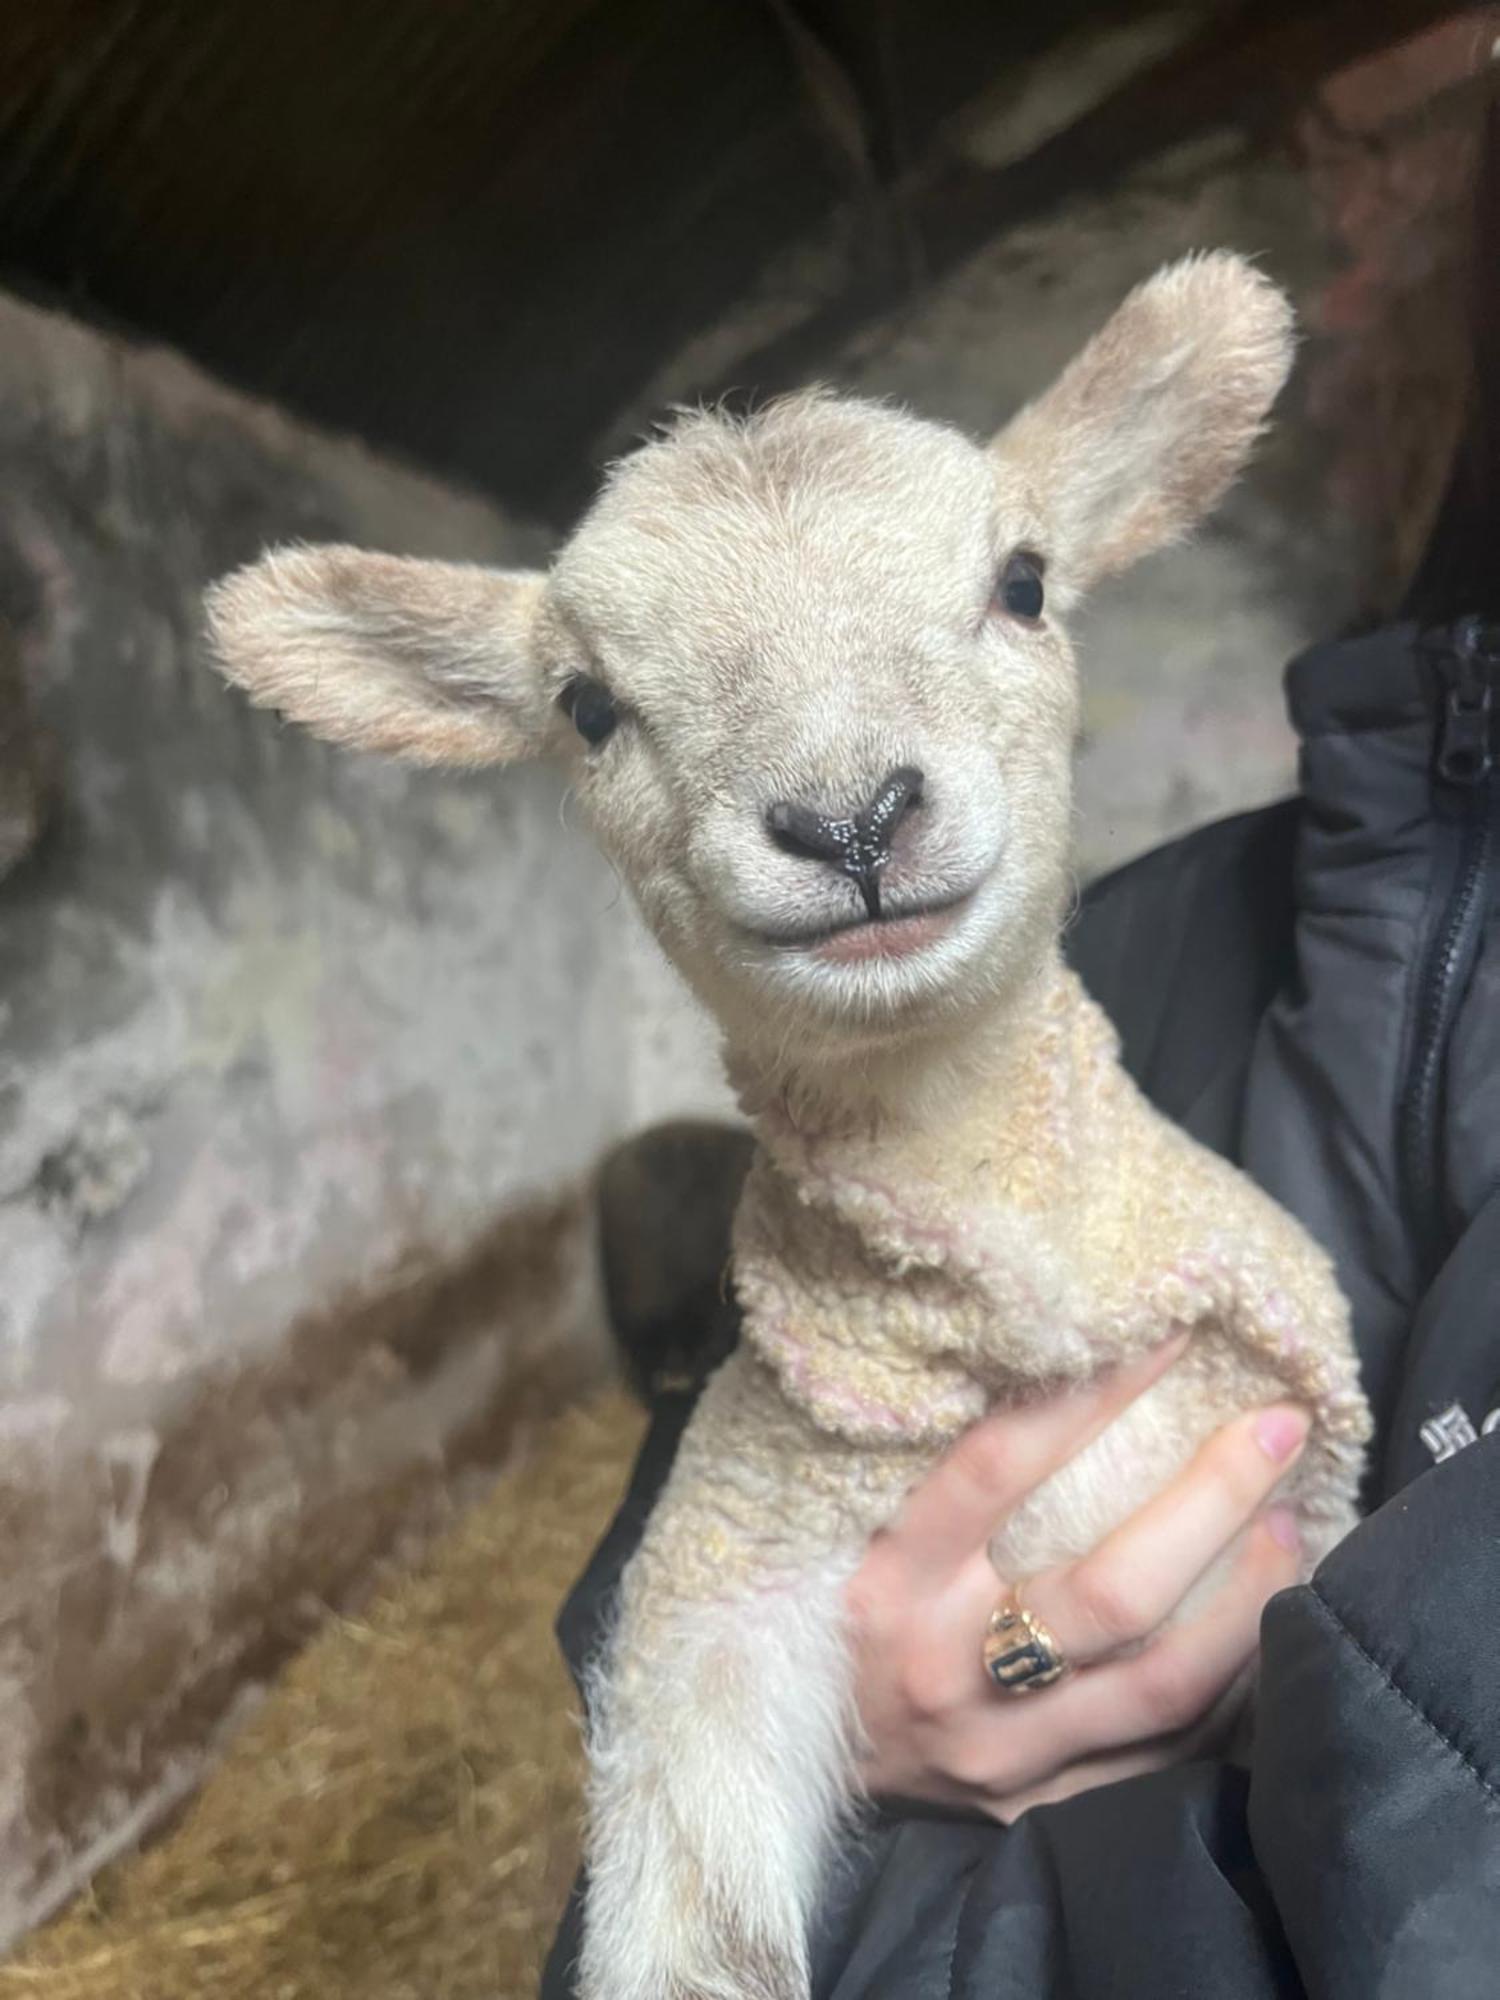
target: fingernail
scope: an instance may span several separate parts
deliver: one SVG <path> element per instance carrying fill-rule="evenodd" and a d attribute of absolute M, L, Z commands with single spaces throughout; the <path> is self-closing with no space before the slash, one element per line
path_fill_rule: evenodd
<path fill-rule="evenodd" d="M 1294 1406 L 1277 1406 L 1262 1412 L 1255 1423 L 1255 1435 L 1261 1447 L 1271 1459 L 1281 1463 L 1289 1459 L 1299 1450 L 1305 1439 L 1309 1426 L 1309 1418 L 1306 1412 Z"/>
<path fill-rule="evenodd" d="M 1273 1539 L 1285 1550 L 1294 1554 L 1300 1553 L 1302 1544 L 1299 1525 L 1295 1514 L 1289 1507 L 1279 1506 L 1268 1510 L 1265 1519 L 1268 1531 Z"/>

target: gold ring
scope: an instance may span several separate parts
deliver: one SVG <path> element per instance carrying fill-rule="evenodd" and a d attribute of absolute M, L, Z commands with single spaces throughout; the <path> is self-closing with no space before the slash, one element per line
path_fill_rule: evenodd
<path fill-rule="evenodd" d="M 982 1644 L 983 1665 L 998 1689 L 1007 1694 L 1031 1693 L 1052 1685 L 1070 1671 L 1069 1664 L 1050 1630 L 1021 1604 L 1018 1590 L 1014 1589 L 994 1608 Z"/>

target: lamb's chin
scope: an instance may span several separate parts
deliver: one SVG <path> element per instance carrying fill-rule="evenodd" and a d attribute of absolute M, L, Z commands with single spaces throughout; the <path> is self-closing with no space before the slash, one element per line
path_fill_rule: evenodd
<path fill-rule="evenodd" d="M 996 964 L 1004 960 L 1003 905 L 995 879 L 988 878 L 949 902 L 871 922 L 848 923 L 802 935 L 753 930 L 737 915 L 703 911 L 692 951 L 672 954 L 716 1017 L 730 1047 L 756 1053 L 758 1063 L 874 1057 L 917 1046 L 928 1036 L 945 1033 L 994 1000 Z"/>
<path fill-rule="evenodd" d="M 963 1012 L 971 984 L 971 947 L 954 937 L 954 927 L 923 917 L 840 932 L 829 940 L 795 951 L 782 950 L 758 967 L 753 984 L 764 1005 L 762 1026 L 775 1032 L 803 1030 L 845 1054 L 900 1043 Z"/>

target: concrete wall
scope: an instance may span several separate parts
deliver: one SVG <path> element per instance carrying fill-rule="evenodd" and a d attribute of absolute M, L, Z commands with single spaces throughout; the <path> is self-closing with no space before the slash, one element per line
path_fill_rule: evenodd
<path fill-rule="evenodd" d="M 140 351 L 0 300 L 0 633 L 13 678 L 6 702 L 12 866 L 0 878 L 0 1934 L 37 1913 L 128 1825 L 194 1777 L 216 1718 L 395 1538 L 432 1520 L 462 1463 L 496 1463 L 517 1421 L 601 1363 L 602 1343 L 585 1180 L 605 1143 L 653 1112 L 701 1104 L 708 1056 L 674 1064 L 665 990 L 610 873 L 564 816 L 558 781 L 542 771 L 453 779 L 332 752 L 250 708 L 200 663 L 197 598 L 203 582 L 278 538 L 344 538 L 388 549 L 516 562 L 537 554 L 536 538 L 490 509 L 227 394 L 166 353 Z M 630 1057 L 636 1041 L 659 1052 L 639 1078 Z"/>

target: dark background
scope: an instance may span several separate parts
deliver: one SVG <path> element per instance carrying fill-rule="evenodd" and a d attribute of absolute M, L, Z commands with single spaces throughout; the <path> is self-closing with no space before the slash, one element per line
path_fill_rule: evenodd
<path fill-rule="evenodd" d="M 1199 4 L 1186 43 L 1122 82 L 1030 152 L 989 171 L 965 160 L 956 143 L 966 109 L 982 95 L 990 109 L 1070 38 L 1150 11 L 1066 0 L 1036 8 L 986 0 L 273 0 L 49 0 L 0 12 L 0 281 L 97 319 L 163 337 L 233 381 L 480 485 L 519 511 L 559 522 L 586 493 L 630 406 L 663 357 L 718 320 L 779 251 L 816 238 L 837 243 L 834 271 L 792 323 L 690 381 L 691 392 L 771 391 L 828 366 L 838 340 L 1010 226 L 1196 132 L 1238 124 L 1266 136 L 1337 67 L 1453 11 L 1421 0 Z"/>

